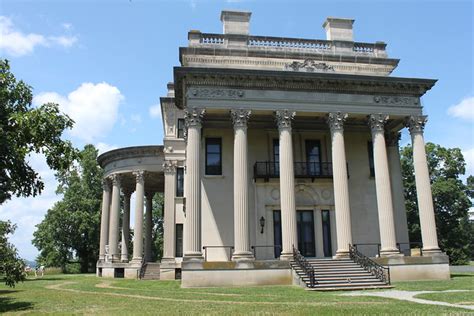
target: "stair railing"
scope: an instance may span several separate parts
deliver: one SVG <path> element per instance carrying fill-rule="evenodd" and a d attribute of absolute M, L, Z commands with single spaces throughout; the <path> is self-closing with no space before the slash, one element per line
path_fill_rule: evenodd
<path fill-rule="evenodd" d="M 357 263 L 367 271 L 383 282 L 389 285 L 391 284 L 390 275 L 390 267 L 385 267 L 377 263 L 359 251 L 355 245 L 349 244 L 349 253 L 350 259 Z"/>
<path fill-rule="evenodd" d="M 300 253 L 298 249 L 296 249 L 293 245 L 293 258 L 295 262 L 304 272 L 309 278 L 309 285 L 307 285 L 311 288 L 315 287 L 316 283 L 317 283 L 315 279 L 315 273 L 314 269 L 307 259 Z"/>
<path fill-rule="evenodd" d="M 142 258 L 139 274 L 139 279 L 142 279 L 144 277 L 145 271 L 146 262 L 145 258 Z"/>

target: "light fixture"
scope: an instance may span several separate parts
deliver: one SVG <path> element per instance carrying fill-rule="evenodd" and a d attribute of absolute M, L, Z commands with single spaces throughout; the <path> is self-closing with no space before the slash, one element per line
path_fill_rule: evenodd
<path fill-rule="evenodd" d="M 261 230 L 261 234 L 265 233 L 264 232 L 265 220 L 266 219 L 262 216 L 259 221 L 260 223 Z"/>

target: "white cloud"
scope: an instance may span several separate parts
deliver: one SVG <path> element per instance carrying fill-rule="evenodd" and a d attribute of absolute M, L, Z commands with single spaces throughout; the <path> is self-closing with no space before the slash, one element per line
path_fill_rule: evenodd
<path fill-rule="evenodd" d="M 74 45 L 78 40 L 76 36 L 68 36 L 64 35 L 58 36 L 46 36 L 41 34 L 31 33 L 26 34 L 16 29 L 11 19 L 4 16 L 0 16 L 0 51 L 1 53 L 5 52 L 10 55 L 16 57 L 31 54 L 37 46 L 42 46 L 46 47 L 55 46 L 60 46 L 68 48 Z"/>
<path fill-rule="evenodd" d="M 124 98 L 118 88 L 107 83 L 103 82 L 98 84 L 88 83 L 84 83 L 66 97 L 54 92 L 43 92 L 34 97 L 33 104 L 38 105 L 50 102 L 58 103 L 62 111 L 70 116 L 75 122 L 73 129 L 70 132 L 71 135 L 86 142 L 91 142 L 106 135 L 113 127 L 117 119 L 119 106 Z"/>
<path fill-rule="evenodd" d="M 463 119 L 469 121 L 473 122 L 474 120 L 474 96 L 470 96 L 472 97 L 467 97 L 465 98 L 459 103 L 448 108 L 448 114 L 454 117 Z"/>
<path fill-rule="evenodd" d="M 149 108 L 149 113 L 150 117 L 155 118 L 160 118 L 161 116 L 161 107 L 158 103 L 157 105 L 154 105 Z"/>
<path fill-rule="evenodd" d="M 467 176 L 472 175 L 474 175 L 474 148 L 472 148 L 461 152 L 463 154 L 466 164 L 466 174 Z"/>
<path fill-rule="evenodd" d="M 117 147 L 119 146 L 112 145 L 105 143 L 102 142 L 98 142 L 95 146 L 98 150 L 99 155 L 103 153 L 111 150 L 119 148 Z"/>

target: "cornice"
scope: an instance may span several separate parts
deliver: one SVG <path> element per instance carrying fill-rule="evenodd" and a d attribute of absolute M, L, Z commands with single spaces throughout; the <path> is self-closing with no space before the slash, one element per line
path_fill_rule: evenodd
<path fill-rule="evenodd" d="M 132 158 L 147 157 L 164 157 L 162 145 L 156 146 L 151 145 L 149 146 L 138 146 L 121 148 L 112 150 L 104 153 L 98 156 L 97 160 L 100 166 L 103 168 L 112 162 L 124 159 Z"/>

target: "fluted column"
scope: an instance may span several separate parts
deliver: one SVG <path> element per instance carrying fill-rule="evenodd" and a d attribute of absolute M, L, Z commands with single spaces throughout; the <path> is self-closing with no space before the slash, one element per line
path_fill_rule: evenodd
<path fill-rule="evenodd" d="M 248 169 L 247 128 L 247 124 L 251 111 L 249 110 L 240 109 L 238 110 L 231 110 L 231 116 L 234 128 L 234 249 L 233 260 L 253 260 L 254 258 L 250 248 L 249 223 L 248 190 Z"/>
<path fill-rule="evenodd" d="M 413 155 L 413 159 L 417 196 L 419 212 L 423 249 L 423 253 L 427 255 L 441 253 L 438 243 L 436 228 L 436 224 L 433 203 L 429 173 L 426 155 L 425 144 L 423 134 L 424 127 L 427 121 L 427 116 L 411 116 L 407 121 L 407 125 L 409 128 L 412 139 Z"/>
<path fill-rule="evenodd" d="M 380 252 L 381 256 L 387 256 L 400 255 L 396 242 L 395 226 L 393 208 L 390 179 L 387 156 L 386 146 L 384 134 L 384 128 L 385 124 L 388 119 L 388 115 L 380 114 L 374 114 L 369 116 L 369 125 L 371 129 L 372 135 L 374 159 L 375 178 L 377 202 L 381 247 Z"/>
<path fill-rule="evenodd" d="M 120 184 L 121 176 L 118 174 L 113 174 L 111 177 L 113 186 L 112 191 L 111 211 L 109 231 L 109 252 L 111 261 L 120 260 L 120 256 L 118 252 L 119 228 L 120 206 L 120 198 L 121 182 Z"/>
<path fill-rule="evenodd" d="M 145 246 L 144 255 L 146 263 L 151 261 L 152 253 L 152 229 L 153 225 L 152 212 L 152 202 L 154 193 L 152 192 L 146 192 L 145 196 L 146 198 L 146 202 L 145 225 Z"/>
<path fill-rule="evenodd" d="M 137 262 L 141 262 L 143 255 L 143 224 L 144 202 L 144 196 L 145 176 L 145 172 L 142 170 L 133 172 L 136 178 L 135 203 L 135 213 L 134 230 L 133 253 L 133 261 Z"/>
<path fill-rule="evenodd" d="M 296 112 L 285 110 L 279 110 L 275 112 L 279 130 L 279 155 L 280 159 L 279 163 L 280 179 L 281 222 L 282 224 L 282 252 L 280 258 L 282 260 L 292 260 L 293 256 L 292 247 L 298 248 L 295 197 L 293 151 L 291 125 Z"/>
<path fill-rule="evenodd" d="M 99 260 L 104 261 L 106 254 L 106 246 L 108 243 L 109 216 L 110 204 L 110 183 L 108 179 L 103 179 L 103 188 L 102 205 L 101 218 L 100 241 L 99 256 Z"/>
<path fill-rule="evenodd" d="M 201 198 L 200 159 L 200 147 L 202 118 L 205 113 L 204 109 L 193 108 L 185 110 L 186 142 L 186 178 L 185 182 L 186 188 L 186 215 L 184 229 L 184 260 L 203 260 L 201 245 Z"/>
<path fill-rule="evenodd" d="M 336 257 L 347 257 L 349 254 L 349 244 L 352 244 L 351 217 L 349 197 L 347 165 L 345 151 L 344 132 L 343 127 L 344 123 L 348 116 L 347 113 L 336 112 L 336 113 L 328 113 L 327 122 L 331 130 L 333 180 L 335 207 L 337 246 Z"/>
<path fill-rule="evenodd" d="M 132 192 L 129 190 L 124 190 L 124 206 L 122 226 L 122 243 L 121 241 L 122 246 L 121 251 L 121 261 L 124 262 L 128 262 L 128 258 L 129 250 L 128 248 L 130 235 L 130 200 Z"/>
<path fill-rule="evenodd" d="M 176 185 L 176 162 L 166 160 L 163 165 L 165 178 L 164 207 L 164 218 L 163 251 L 163 260 L 170 260 L 174 261 L 175 255 L 175 207 Z"/>

